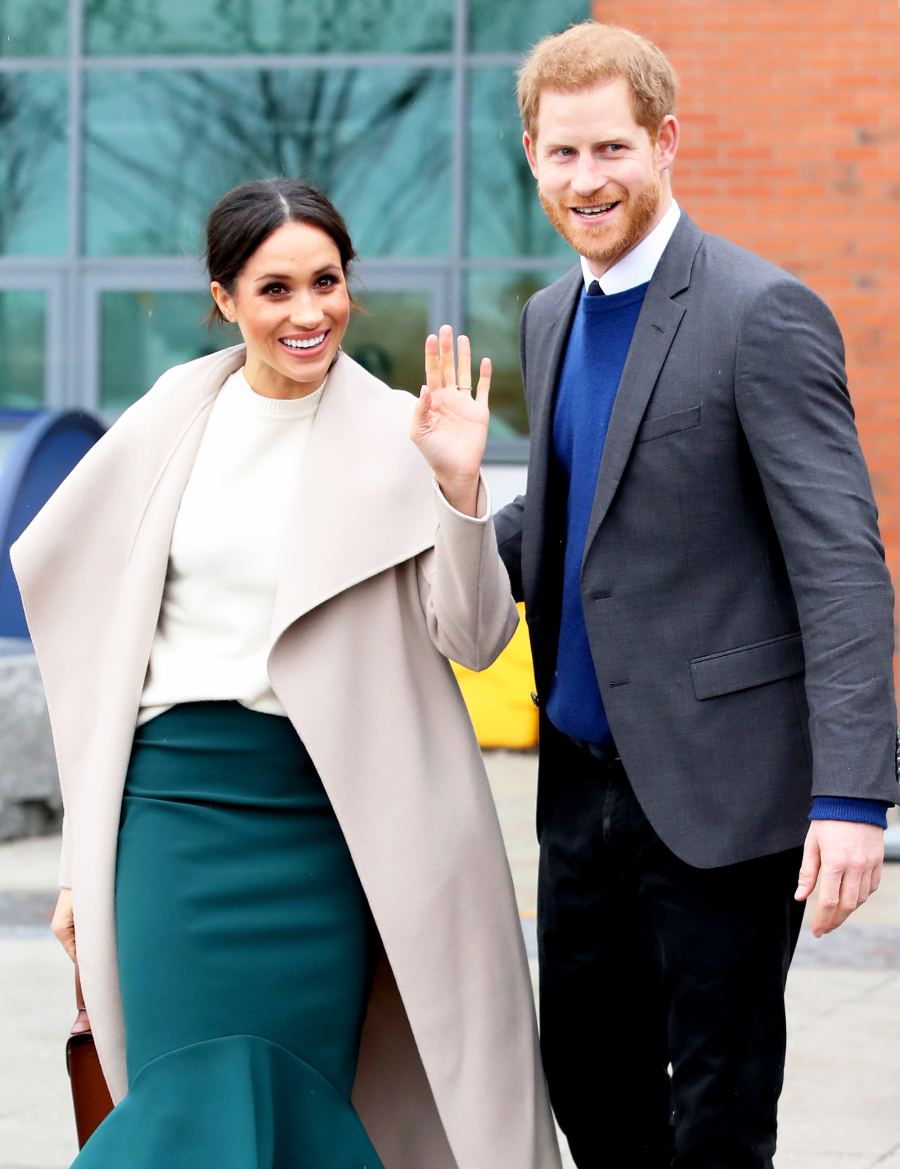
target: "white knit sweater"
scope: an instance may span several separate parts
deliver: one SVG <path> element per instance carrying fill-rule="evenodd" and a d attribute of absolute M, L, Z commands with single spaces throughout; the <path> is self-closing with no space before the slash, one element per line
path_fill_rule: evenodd
<path fill-rule="evenodd" d="M 325 385 L 303 399 L 275 400 L 255 393 L 240 370 L 229 377 L 215 400 L 176 518 L 160 615 L 142 696 L 138 722 L 144 722 L 179 702 L 234 699 L 253 709 L 275 714 L 285 714 L 269 683 L 266 669 L 275 593 L 282 542 L 300 466 Z"/>

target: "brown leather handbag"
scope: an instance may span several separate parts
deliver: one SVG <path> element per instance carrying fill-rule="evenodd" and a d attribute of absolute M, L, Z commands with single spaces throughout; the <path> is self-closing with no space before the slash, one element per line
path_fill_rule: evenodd
<path fill-rule="evenodd" d="M 95 1130 L 112 1109 L 113 1105 L 102 1071 L 84 1003 L 78 970 L 76 965 L 76 1002 L 78 1013 L 66 1044 L 66 1062 L 71 1084 L 79 1149 L 83 1147 Z"/>

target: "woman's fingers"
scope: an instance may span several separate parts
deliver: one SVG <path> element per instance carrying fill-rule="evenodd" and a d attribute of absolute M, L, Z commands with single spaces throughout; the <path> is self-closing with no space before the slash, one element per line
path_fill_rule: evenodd
<path fill-rule="evenodd" d="M 471 393 L 472 385 L 471 350 L 469 339 L 466 335 L 460 335 L 457 342 L 458 364 L 458 387 Z"/>
<path fill-rule="evenodd" d="M 460 335 L 456 342 L 456 354 L 454 354 L 454 336 L 452 327 L 446 324 L 441 326 L 438 335 L 431 334 L 426 338 L 425 355 L 426 387 L 432 391 L 457 387 L 470 393 L 472 389 L 472 369 L 471 344 L 467 335 Z M 490 387 L 492 369 L 490 359 L 483 358 L 480 365 L 478 386 L 476 390 L 476 400 L 486 403 Z"/>
<path fill-rule="evenodd" d="M 492 366 L 490 358 L 483 358 L 480 363 L 479 378 L 475 396 L 478 403 L 487 406 L 490 388 L 492 372 Z"/>
<path fill-rule="evenodd" d="M 441 389 L 441 373 L 438 335 L 431 334 L 426 338 L 425 351 L 425 362 L 426 384 L 430 390 Z"/>
<path fill-rule="evenodd" d="M 457 385 L 456 378 L 453 345 L 453 330 L 451 326 L 446 324 L 441 326 L 439 333 L 439 348 L 441 379 L 442 385 L 447 388 Z"/>

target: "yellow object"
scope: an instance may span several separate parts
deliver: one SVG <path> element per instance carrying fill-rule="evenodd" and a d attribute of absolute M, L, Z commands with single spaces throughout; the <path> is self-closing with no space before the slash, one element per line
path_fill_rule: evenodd
<path fill-rule="evenodd" d="M 538 738 L 538 715 L 531 698 L 534 687 L 533 667 L 523 605 L 519 605 L 520 623 L 511 641 L 496 662 L 486 670 L 477 673 L 451 662 L 461 689 L 480 744 L 483 748 L 529 749 L 536 746 Z"/>

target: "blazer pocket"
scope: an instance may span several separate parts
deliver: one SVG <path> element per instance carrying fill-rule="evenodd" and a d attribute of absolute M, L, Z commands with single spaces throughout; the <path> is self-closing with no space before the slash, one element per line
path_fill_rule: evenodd
<path fill-rule="evenodd" d="M 641 442 L 652 440 L 700 426 L 701 406 L 696 406 L 664 415 L 647 418 L 637 432 L 636 441 Z"/>
<path fill-rule="evenodd" d="M 761 685 L 802 673 L 804 669 L 804 654 L 801 633 L 788 634 L 714 654 L 696 658 L 690 661 L 691 678 L 696 698 L 700 700 Z"/>

